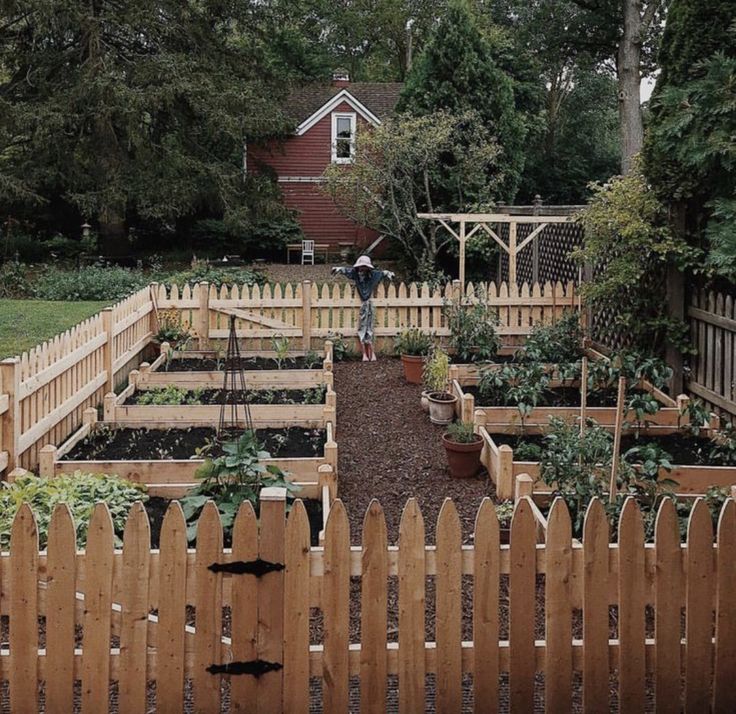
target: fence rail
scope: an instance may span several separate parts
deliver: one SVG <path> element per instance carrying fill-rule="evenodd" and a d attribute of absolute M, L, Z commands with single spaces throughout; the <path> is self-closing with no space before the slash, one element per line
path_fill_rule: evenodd
<path fill-rule="evenodd" d="M 721 512 L 715 543 L 711 514 L 704 500 L 697 501 L 689 517 L 687 543 L 681 543 L 675 506 L 666 499 L 657 516 L 654 543 L 645 543 L 643 519 L 633 499 L 627 502 L 620 518 L 616 543 L 609 542 L 609 524 L 600 501 L 590 505 L 581 542 L 572 539 L 570 518 L 562 500 L 553 504 L 544 542 L 539 542 L 531 501 L 519 500 L 510 528 L 510 546 L 503 545 L 493 504 L 486 498 L 477 514 L 473 545 L 464 545 L 459 515 L 451 500 L 444 503 L 435 529 L 435 545 L 427 545 L 424 519 L 415 500 L 407 502 L 399 529 L 398 546 L 389 545 L 383 511 L 375 500 L 365 514 L 361 546 L 352 546 L 347 514 L 339 499 L 331 509 L 323 548 L 312 548 L 305 507 L 298 501 L 286 521 L 283 489 L 265 489 L 258 519 L 249 505 L 238 513 L 231 548 L 225 549 L 217 509 L 209 503 L 199 522 L 196 550 L 188 550 L 183 515 L 177 503 L 170 506 L 162 525 L 159 548 L 151 551 L 151 529 L 142 505 L 130 511 L 121 550 L 115 550 L 111 519 L 104 503 L 94 511 L 86 551 L 77 551 L 70 512 L 62 505 L 53 514 L 46 551 L 40 551 L 34 517 L 26 505 L 16 515 L 2 573 L 0 613 L 9 618 L 10 640 L 0 653 L 0 677 L 9 683 L 11 711 L 38 711 L 38 682 L 45 681 L 46 711 L 74 712 L 74 683 L 81 680 L 82 711 L 108 712 L 109 682 L 118 682 L 118 711 L 159 711 L 183 711 L 185 699 L 200 712 L 220 712 L 229 685 L 229 711 L 308 712 L 310 705 L 326 712 L 362 712 L 385 712 L 388 696 L 405 712 L 439 711 L 513 711 L 609 711 L 615 695 L 621 712 L 644 712 L 646 700 L 663 712 L 736 710 L 736 599 L 736 503 L 729 499 Z M 39 647 L 39 621 L 45 624 L 45 642 Z M 272 564 L 257 578 L 248 569 Z"/>
<path fill-rule="evenodd" d="M 711 291 L 699 290 L 693 292 L 688 310 L 692 345 L 696 351 L 693 357 L 687 387 L 695 395 L 701 398 L 711 407 L 731 415 L 736 415 L 736 366 L 736 316 L 733 296 Z"/>

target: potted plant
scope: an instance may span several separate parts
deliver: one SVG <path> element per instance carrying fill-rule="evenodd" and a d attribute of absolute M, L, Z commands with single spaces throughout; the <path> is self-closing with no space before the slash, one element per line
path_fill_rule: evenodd
<path fill-rule="evenodd" d="M 509 544 L 510 540 L 510 535 L 511 521 L 513 516 L 515 503 L 511 500 L 506 500 L 494 505 L 499 524 L 499 538 L 501 544 Z"/>
<path fill-rule="evenodd" d="M 480 457 L 483 445 L 482 437 L 474 433 L 473 424 L 469 423 L 456 422 L 449 425 L 446 432 L 441 436 L 446 451 L 450 473 L 453 478 L 470 478 L 476 475 L 480 469 Z"/>
<path fill-rule="evenodd" d="M 410 328 L 400 332 L 395 341 L 395 350 L 401 357 L 405 378 L 407 382 L 414 384 L 422 384 L 422 373 L 424 360 L 429 353 L 433 344 L 431 336 L 425 334 L 416 328 Z"/>
<path fill-rule="evenodd" d="M 430 356 L 424 365 L 423 378 L 425 389 L 422 393 L 422 404 L 426 403 L 426 408 L 429 412 L 432 423 L 445 425 L 451 423 L 454 417 L 454 410 L 457 397 L 448 391 L 449 365 L 450 361 L 447 353 L 440 347 L 434 347 Z"/>

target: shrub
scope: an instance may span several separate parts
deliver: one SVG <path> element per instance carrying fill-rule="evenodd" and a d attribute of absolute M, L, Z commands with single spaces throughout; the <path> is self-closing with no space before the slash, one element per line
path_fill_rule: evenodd
<path fill-rule="evenodd" d="M 21 263 L 17 263 L 13 261 L 9 261 L 0 265 L 0 298 L 13 299 L 21 299 L 34 297 L 34 291 L 31 283 L 28 277 L 28 267 Z"/>
<path fill-rule="evenodd" d="M 4 483 L 0 493 L 0 546 L 4 550 L 8 549 L 12 524 L 16 511 L 27 502 L 35 513 L 39 537 L 39 547 L 46 548 L 48 529 L 54 509 L 58 504 L 65 503 L 70 509 L 75 525 L 78 546 L 84 547 L 91 516 L 96 503 L 105 502 L 111 514 L 118 545 L 130 507 L 137 501 L 144 501 L 148 498 L 143 487 L 112 475 L 83 473 L 78 471 L 72 473 L 49 478 L 32 475 L 20 476 L 11 483 Z"/>
<path fill-rule="evenodd" d="M 119 300 L 148 285 L 149 281 L 143 273 L 119 267 L 107 267 L 92 265 L 73 270 L 66 270 L 49 266 L 42 271 L 35 282 L 34 296 L 40 299 L 66 301 L 90 301 Z"/>
<path fill-rule="evenodd" d="M 519 355 L 521 360 L 551 363 L 557 363 L 574 362 L 582 356 L 582 348 L 583 332 L 581 327 L 578 313 L 568 311 L 555 323 L 547 325 L 536 324 L 526 341 L 524 348 Z"/>
<path fill-rule="evenodd" d="M 483 299 L 471 304 L 466 303 L 461 299 L 457 300 L 446 301 L 444 311 L 450 332 L 449 344 L 453 348 L 458 359 L 463 362 L 482 361 L 491 360 L 497 353 L 500 347 L 500 340 L 496 331 L 498 320 L 497 312 Z"/>
<path fill-rule="evenodd" d="M 431 336 L 424 333 L 417 328 L 409 328 L 402 331 L 395 339 L 395 352 L 400 355 L 419 356 L 425 356 L 429 354 L 433 344 Z"/>

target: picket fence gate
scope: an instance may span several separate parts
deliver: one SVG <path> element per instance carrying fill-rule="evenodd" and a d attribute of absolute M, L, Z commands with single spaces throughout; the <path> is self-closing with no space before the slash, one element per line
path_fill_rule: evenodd
<path fill-rule="evenodd" d="M 361 546 L 352 546 L 346 510 L 338 499 L 330 512 L 323 548 L 311 547 L 307 513 L 299 500 L 285 519 L 285 491 L 267 488 L 263 494 L 258 520 L 249 504 L 240 509 L 229 548 L 225 548 L 216 506 L 207 504 L 199 521 L 196 550 L 188 550 L 182 509 L 174 502 L 165 514 L 158 549 L 151 549 L 149 520 L 141 503 L 129 513 L 121 550 L 116 550 L 111 516 L 103 503 L 94 509 L 85 552 L 76 550 L 74 526 L 66 506 L 58 506 L 51 519 L 47 547 L 41 552 L 33 513 L 23 505 L 13 523 L 9 553 L 3 553 L 1 611 L 8 618 L 9 640 L 0 653 L 0 672 L 13 713 L 46 712 L 219 712 L 309 712 L 310 704 L 325 712 L 423 712 L 572 711 L 574 701 L 585 712 L 640 712 L 656 705 L 656 712 L 734 712 L 736 701 L 736 504 L 729 499 L 720 515 L 715 543 L 711 514 L 703 499 L 693 505 L 685 544 L 681 542 L 674 505 L 666 500 L 658 511 L 654 543 L 645 543 L 643 519 L 633 499 L 624 504 L 616 543 L 609 542 L 609 524 L 600 501 L 590 503 L 581 543 L 572 538 L 569 514 L 562 500 L 552 505 L 545 542 L 539 542 L 531 501 L 520 499 L 511 524 L 510 545 L 503 545 L 493 503 L 485 498 L 478 511 L 471 545 L 464 545 L 459 513 L 450 499 L 444 503 L 437 521 L 435 545 L 427 545 L 424 521 L 416 500 L 408 500 L 400 523 L 398 546 L 389 546 L 383 508 L 373 500 L 364 517 Z"/>

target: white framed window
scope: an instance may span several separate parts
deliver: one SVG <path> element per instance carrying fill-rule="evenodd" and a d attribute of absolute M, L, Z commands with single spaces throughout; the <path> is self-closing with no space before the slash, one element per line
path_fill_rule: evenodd
<path fill-rule="evenodd" d="M 354 162 L 355 146 L 356 122 L 356 113 L 332 113 L 332 128 L 331 159 L 333 163 L 350 163 Z"/>

